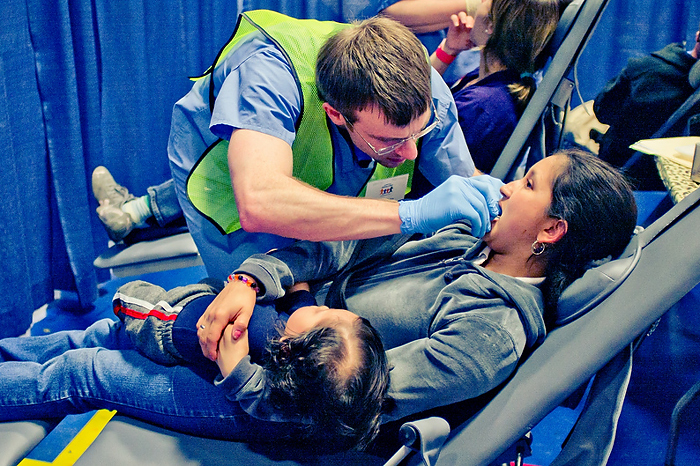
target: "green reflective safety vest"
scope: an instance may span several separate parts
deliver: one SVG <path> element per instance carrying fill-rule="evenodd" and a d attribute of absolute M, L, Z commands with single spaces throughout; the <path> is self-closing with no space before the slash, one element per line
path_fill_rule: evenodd
<path fill-rule="evenodd" d="M 283 52 L 291 66 L 302 100 L 300 120 L 296 122 L 297 132 L 292 146 L 293 158 L 293 177 L 319 189 L 326 190 L 333 182 L 333 148 L 325 112 L 317 92 L 315 76 L 315 65 L 318 52 L 329 36 L 350 25 L 328 21 L 300 20 L 269 10 L 256 10 L 240 14 L 233 37 L 220 51 L 214 63 L 207 73 L 212 73 L 214 68 L 233 50 L 242 38 L 255 31 L 260 31 Z M 188 197 L 196 209 L 213 223 L 225 235 L 241 228 L 228 166 L 228 140 L 218 140 L 203 153 L 188 176 L 186 184 Z M 407 161 L 396 168 L 388 168 L 377 164 L 370 181 L 408 174 L 407 193 L 410 189 L 414 165 L 414 161 Z M 209 95 L 213 105 L 214 94 L 213 88 Z M 354 195 L 364 195 L 364 189 Z"/>

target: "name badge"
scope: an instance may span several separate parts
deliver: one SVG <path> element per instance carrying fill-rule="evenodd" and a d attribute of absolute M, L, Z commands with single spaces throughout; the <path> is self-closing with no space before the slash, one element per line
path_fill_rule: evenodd
<path fill-rule="evenodd" d="M 405 195 L 409 176 L 408 174 L 404 174 L 395 177 L 379 180 L 372 181 L 367 184 L 365 195 L 366 198 L 381 199 L 402 200 Z"/>

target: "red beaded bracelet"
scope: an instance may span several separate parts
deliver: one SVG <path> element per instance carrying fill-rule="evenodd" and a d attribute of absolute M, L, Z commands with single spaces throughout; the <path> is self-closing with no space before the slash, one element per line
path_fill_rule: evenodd
<path fill-rule="evenodd" d="M 454 60 L 456 56 L 457 55 L 451 55 L 444 51 L 442 47 L 442 45 L 440 45 L 436 50 L 436 57 L 442 62 L 447 65 L 451 64 Z"/>
<path fill-rule="evenodd" d="M 243 283 L 251 288 L 256 294 L 260 294 L 260 288 L 254 280 L 243 275 L 237 274 L 231 274 L 228 278 L 228 282 L 238 281 Z"/>

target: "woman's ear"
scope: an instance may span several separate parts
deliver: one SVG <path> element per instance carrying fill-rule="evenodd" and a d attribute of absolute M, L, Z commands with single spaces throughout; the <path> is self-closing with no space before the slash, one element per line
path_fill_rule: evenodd
<path fill-rule="evenodd" d="M 344 116 L 336 109 L 326 102 L 322 103 L 322 107 L 331 121 L 333 123 L 338 126 L 345 126 L 346 122 Z"/>
<path fill-rule="evenodd" d="M 567 233 L 568 229 L 568 224 L 565 220 L 557 218 L 552 218 L 549 226 L 545 227 L 540 233 L 537 238 L 537 241 L 544 243 L 548 243 L 552 244 L 557 242 Z"/>
<path fill-rule="evenodd" d="M 485 24 L 486 24 L 484 33 L 485 32 L 486 33 L 490 36 L 492 35 L 494 31 L 494 27 L 493 22 L 490 16 L 490 14 L 485 20 Z"/>

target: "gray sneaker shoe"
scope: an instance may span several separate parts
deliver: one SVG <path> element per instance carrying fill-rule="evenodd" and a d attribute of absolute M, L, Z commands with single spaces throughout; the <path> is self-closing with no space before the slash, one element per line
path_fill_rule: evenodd
<path fill-rule="evenodd" d="M 124 212 L 119 208 L 108 203 L 98 206 L 96 210 L 99 218 L 103 224 L 110 238 L 115 242 L 119 242 L 133 230 L 134 226 L 131 216 Z"/>
<path fill-rule="evenodd" d="M 92 172 L 92 187 L 93 193 L 100 205 L 111 205 L 120 208 L 126 202 L 135 198 L 128 190 L 127 188 L 116 183 L 110 172 L 103 166 L 99 166 Z"/>
<path fill-rule="evenodd" d="M 100 205 L 96 209 L 98 216 L 104 225 L 110 239 L 116 242 L 120 241 L 132 231 L 134 227 L 133 221 L 130 215 L 121 210 L 121 206 L 126 202 L 136 198 L 126 188 L 116 183 L 109 171 L 104 166 L 99 166 L 92 172 L 92 187 L 93 193 Z"/>

